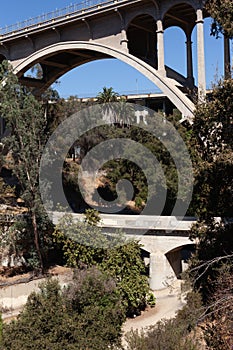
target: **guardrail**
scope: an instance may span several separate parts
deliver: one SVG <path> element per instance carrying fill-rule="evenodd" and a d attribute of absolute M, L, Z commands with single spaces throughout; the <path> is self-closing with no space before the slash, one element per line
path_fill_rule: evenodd
<path fill-rule="evenodd" d="M 86 0 L 77 4 L 73 4 L 61 9 L 57 9 L 51 12 L 32 18 L 10 25 L 0 28 L 0 34 L 2 37 L 36 28 L 42 25 L 48 24 L 55 21 L 64 19 L 68 17 L 72 17 L 80 13 L 87 12 L 98 8 L 99 5 L 106 5 L 117 2 L 116 0 L 112 0 L 108 1 L 104 0 Z"/>

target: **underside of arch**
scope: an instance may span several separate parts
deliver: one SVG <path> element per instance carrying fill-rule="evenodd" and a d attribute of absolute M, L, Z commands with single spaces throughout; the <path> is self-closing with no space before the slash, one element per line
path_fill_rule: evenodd
<path fill-rule="evenodd" d="M 187 264 L 188 260 L 190 259 L 192 255 L 195 251 L 195 244 L 191 243 L 190 244 L 186 244 L 175 248 L 166 253 L 165 255 L 167 259 L 177 278 L 181 277 L 182 272 L 184 272 L 184 264 Z"/>
<path fill-rule="evenodd" d="M 48 46 L 36 52 L 24 59 L 13 67 L 15 72 L 23 82 L 36 88 L 36 93 L 40 94 L 61 76 L 75 67 L 91 61 L 103 58 L 115 58 L 120 60 L 133 67 L 154 83 L 170 100 L 180 111 L 184 118 L 191 119 L 193 118 L 194 105 L 188 97 L 178 89 L 176 81 L 160 75 L 158 71 L 140 59 L 128 53 L 103 44 L 81 41 L 72 41 L 68 42 L 62 42 Z M 40 63 L 44 71 L 44 79 L 39 81 L 28 78 L 26 81 L 22 75 L 36 63 Z M 61 63 L 57 61 L 53 63 L 53 58 L 58 55 L 61 55 Z M 70 59 L 71 56 L 74 60 Z"/>

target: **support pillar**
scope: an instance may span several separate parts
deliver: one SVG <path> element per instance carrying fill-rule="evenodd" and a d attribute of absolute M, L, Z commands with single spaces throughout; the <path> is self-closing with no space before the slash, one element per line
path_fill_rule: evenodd
<path fill-rule="evenodd" d="M 200 101 L 202 101 L 205 99 L 206 91 L 206 85 L 205 68 L 205 64 L 204 43 L 204 26 L 203 13 L 202 9 L 198 9 L 197 12 L 197 21 L 196 19 L 197 27 L 197 51 L 198 71 L 198 96 Z"/>
<path fill-rule="evenodd" d="M 119 10 L 119 9 L 116 8 L 115 11 L 118 15 L 120 19 L 121 23 L 121 39 L 120 43 L 124 51 L 128 53 L 128 43 L 127 34 L 125 28 L 125 23 L 124 18 L 122 14 Z"/>
<path fill-rule="evenodd" d="M 186 49 L 187 68 L 187 78 L 191 88 L 192 87 L 194 86 L 193 66 L 192 48 L 191 33 L 187 34 Z"/>
<path fill-rule="evenodd" d="M 224 78 L 226 79 L 230 79 L 231 77 L 231 71 L 230 54 L 230 42 L 229 38 L 225 35 L 224 36 Z"/>
<path fill-rule="evenodd" d="M 163 75 L 161 76 L 166 76 L 164 54 L 164 36 L 163 25 L 162 20 L 157 20 L 157 45 L 158 63 L 158 71 Z"/>
<path fill-rule="evenodd" d="M 121 45 L 124 50 L 124 51 L 128 52 L 128 43 L 127 34 L 125 29 L 122 29 L 121 32 Z"/>
<path fill-rule="evenodd" d="M 166 288 L 166 282 L 171 284 L 171 280 L 176 279 L 175 273 L 174 272 L 166 257 L 162 252 L 159 251 L 154 253 L 150 253 L 150 273 L 149 271 L 150 279 L 150 289 L 153 290 L 160 290 Z"/>

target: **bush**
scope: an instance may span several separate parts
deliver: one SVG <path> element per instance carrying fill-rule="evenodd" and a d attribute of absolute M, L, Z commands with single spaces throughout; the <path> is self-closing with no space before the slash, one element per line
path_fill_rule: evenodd
<path fill-rule="evenodd" d="M 189 293 L 187 296 L 187 303 L 182 310 L 180 310 L 175 318 L 167 320 L 163 320 L 148 328 L 140 332 L 136 331 L 132 331 L 126 334 L 127 350 L 200 350 L 200 344 L 196 337 L 195 328 L 200 315 L 202 311 L 200 295 L 196 293 Z"/>
<path fill-rule="evenodd" d="M 45 283 L 40 286 L 40 293 L 33 292 L 29 297 L 25 307 L 18 319 L 3 327 L 3 340 L 0 346 L 0 350 L 36 350 L 40 349 L 51 350 L 71 350 L 80 349 L 101 350 L 112 349 L 120 344 L 121 338 L 121 326 L 125 319 L 125 312 L 115 281 L 109 276 L 105 274 L 96 268 L 92 268 L 87 270 L 76 271 L 72 284 L 63 292 L 60 287 L 57 281 L 50 279 Z"/>

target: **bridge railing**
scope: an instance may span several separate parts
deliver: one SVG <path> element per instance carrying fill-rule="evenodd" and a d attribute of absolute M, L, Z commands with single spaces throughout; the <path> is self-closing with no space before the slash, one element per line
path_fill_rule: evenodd
<path fill-rule="evenodd" d="M 88 12 L 95 9 L 100 5 L 110 4 L 116 2 L 116 0 L 86 0 L 79 3 L 73 4 L 61 9 L 57 9 L 51 12 L 46 13 L 33 18 L 28 19 L 18 23 L 10 25 L 0 28 L 0 36 L 2 37 L 25 31 L 39 27 L 39 26 L 67 18 L 77 15 L 79 13 L 83 13 Z"/>

